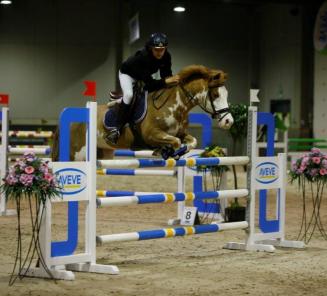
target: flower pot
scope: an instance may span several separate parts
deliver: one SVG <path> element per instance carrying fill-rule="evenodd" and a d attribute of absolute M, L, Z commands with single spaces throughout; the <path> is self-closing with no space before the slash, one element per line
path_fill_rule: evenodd
<path fill-rule="evenodd" d="M 225 222 L 230 222 L 245 221 L 246 211 L 246 207 L 239 206 L 241 207 L 229 207 L 225 208 Z"/>

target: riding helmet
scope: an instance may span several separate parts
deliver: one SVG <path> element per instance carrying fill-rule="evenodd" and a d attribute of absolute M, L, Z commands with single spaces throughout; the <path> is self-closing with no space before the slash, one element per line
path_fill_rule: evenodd
<path fill-rule="evenodd" d="M 167 47 L 168 45 L 168 39 L 166 35 L 162 33 L 152 33 L 146 45 L 149 47 L 158 47 L 156 48 Z"/>

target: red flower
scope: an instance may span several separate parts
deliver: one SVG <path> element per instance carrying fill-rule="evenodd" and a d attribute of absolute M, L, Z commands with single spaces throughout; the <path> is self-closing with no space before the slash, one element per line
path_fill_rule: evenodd
<path fill-rule="evenodd" d="M 26 174 L 30 174 L 34 173 L 35 170 L 34 167 L 30 166 L 27 166 L 24 170 Z"/>
<path fill-rule="evenodd" d="M 321 174 L 319 175 L 325 176 L 323 175 L 327 175 L 327 169 L 323 168 L 321 169 L 320 169 L 319 173 Z"/>
<path fill-rule="evenodd" d="M 312 161 L 316 164 L 319 164 L 321 162 L 321 158 L 319 157 L 312 157 Z"/>
<path fill-rule="evenodd" d="M 54 176 L 53 175 L 49 173 L 45 173 L 44 175 L 44 179 L 48 181 L 50 183 L 54 178 Z"/>

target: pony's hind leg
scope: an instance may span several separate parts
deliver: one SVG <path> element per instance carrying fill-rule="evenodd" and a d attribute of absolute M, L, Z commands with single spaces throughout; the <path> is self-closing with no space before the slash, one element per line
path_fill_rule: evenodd
<path fill-rule="evenodd" d="M 98 156 L 96 157 L 99 159 L 113 159 L 114 157 L 114 150 L 112 149 L 108 149 L 98 148 L 97 153 Z"/>

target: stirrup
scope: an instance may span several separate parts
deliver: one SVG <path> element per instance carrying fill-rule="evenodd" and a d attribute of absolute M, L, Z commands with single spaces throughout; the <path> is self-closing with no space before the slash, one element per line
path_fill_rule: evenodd
<path fill-rule="evenodd" d="M 117 144 L 118 140 L 120 136 L 120 132 L 118 128 L 111 128 L 110 130 L 106 130 L 104 135 L 104 139 L 108 145 L 113 144 Z"/>

